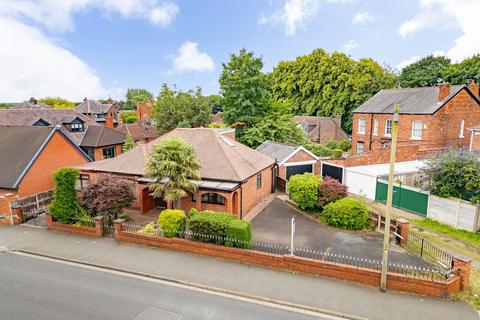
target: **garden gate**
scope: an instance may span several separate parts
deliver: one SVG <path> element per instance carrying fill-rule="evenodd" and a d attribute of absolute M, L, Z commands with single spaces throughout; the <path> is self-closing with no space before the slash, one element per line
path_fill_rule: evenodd
<path fill-rule="evenodd" d="M 400 181 L 399 183 L 394 183 L 393 189 L 393 193 L 392 206 L 407 211 L 426 217 L 427 215 L 429 199 L 429 193 L 413 187 L 403 185 Z M 381 179 L 377 178 L 376 187 L 376 191 L 375 200 L 386 204 L 387 197 L 388 181 Z"/>

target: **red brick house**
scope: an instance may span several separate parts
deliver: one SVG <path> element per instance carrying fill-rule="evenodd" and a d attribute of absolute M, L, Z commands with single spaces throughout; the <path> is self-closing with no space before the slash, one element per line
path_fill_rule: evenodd
<path fill-rule="evenodd" d="M 323 143 L 329 140 L 344 140 L 349 138 L 347 134 L 341 127 L 341 116 L 331 117 L 307 116 L 296 116 L 292 118 L 294 122 L 298 123 L 299 127 L 303 129 L 306 133 L 309 139 L 314 142 L 319 143 Z"/>
<path fill-rule="evenodd" d="M 91 161 L 73 141 L 57 127 L 33 126 L 0 126 L 0 168 L 0 214 L 7 214 L 9 209 L 8 204 L 12 198 L 28 196 L 54 189 L 53 172 L 59 168 L 73 166 L 87 163 Z"/>
<path fill-rule="evenodd" d="M 98 102 L 100 101 L 85 98 L 84 101 L 75 107 L 76 111 L 88 117 L 94 121 L 111 129 L 113 129 L 117 127 L 120 121 L 119 112 L 114 101 L 110 99 L 109 103 L 105 104 Z"/>
<path fill-rule="evenodd" d="M 388 152 L 381 152 L 382 149 L 389 148 L 391 140 L 392 116 L 395 105 L 398 104 L 400 108 L 400 114 L 398 132 L 398 140 L 399 156 L 402 157 L 402 150 L 411 153 L 405 160 L 412 160 L 430 153 L 450 147 L 469 147 L 474 126 L 480 123 L 480 113 L 479 88 L 477 84 L 472 83 L 468 86 L 452 86 L 448 84 L 432 87 L 382 90 L 354 111 L 352 134 L 352 154 L 369 156 L 373 163 L 388 162 Z M 382 156 L 378 159 L 377 154 Z"/>
<path fill-rule="evenodd" d="M 256 150 L 276 160 L 278 167 L 276 174 L 279 178 L 287 182 L 291 176 L 297 174 L 302 174 L 306 172 L 310 172 L 319 175 L 319 158 L 302 146 L 283 143 L 267 140 L 260 145 Z"/>
<path fill-rule="evenodd" d="M 175 204 L 177 208 L 187 211 L 191 209 L 224 211 L 234 213 L 240 218 L 244 217 L 257 204 L 273 191 L 274 186 L 272 176 L 275 160 L 246 146 L 224 136 L 212 129 L 206 128 L 178 128 L 148 143 L 141 144 L 115 158 L 90 163 L 79 166 L 81 170 L 80 182 L 82 186 L 88 184 L 88 180 L 95 179 L 96 173 L 108 173 L 123 179 L 131 184 L 135 191 L 136 197 L 132 208 L 137 209 L 144 213 L 157 208 L 164 208 L 166 205 L 162 199 L 156 199 L 150 195 L 148 184 L 149 180 L 144 176 L 149 154 L 155 145 L 163 139 L 174 137 L 180 137 L 193 146 L 196 152 L 197 158 L 201 165 L 201 181 L 197 181 L 199 188 L 194 194 L 190 193 Z"/>
<path fill-rule="evenodd" d="M 152 111 L 154 106 L 154 102 L 152 101 L 150 102 L 142 103 L 138 103 L 136 106 L 136 112 L 137 120 L 140 121 L 151 122 L 152 118 Z"/>

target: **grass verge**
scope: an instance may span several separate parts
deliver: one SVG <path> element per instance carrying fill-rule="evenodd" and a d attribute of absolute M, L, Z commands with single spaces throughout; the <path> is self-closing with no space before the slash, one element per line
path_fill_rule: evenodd
<path fill-rule="evenodd" d="M 480 233 L 457 229 L 430 219 L 425 219 L 421 220 L 414 220 L 410 222 L 417 227 L 423 228 L 449 236 L 455 239 L 476 247 L 480 247 Z"/>

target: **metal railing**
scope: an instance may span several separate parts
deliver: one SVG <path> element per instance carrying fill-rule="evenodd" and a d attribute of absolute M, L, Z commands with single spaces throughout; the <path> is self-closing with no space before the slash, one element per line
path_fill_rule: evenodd
<path fill-rule="evenodd" d="M 440 268 L 449 269 L 453 268 L 453 262 L 454 256 L 449 252 L 435 245 L 423 238 L 410 232 L 408 237 L 407 246 L 410 250 L 419 255 L 421 259 L 427 262 L 437 264 Z"/>
<path fill-rule="evenodd" d="M 127 233 L 138 234 L 154 237 L 171 237 L 182 238 L 188 240 L 240 248 L 244 248 L 252 251 L 281 256 L 288 255 L 341 265 L 347 265 L 352 267 L 380 271 L 382 265 L 381 261 L 327 252 L 323 252 L 311 249 L 294 247 L 283 245 L 253 241 L 245 241 L 223 237 L 205 234 L 200 234 L 189 231 L 167 231 L 163 230 L 155 223 L 144 226 L 128 223 L 122 223 L 122 231 Z M 406 265 L 394 263 L 389 263 L 388 268 L 389 272 L 399 274 L 410 277 L 440 281 L 446 281 L 455 273 L 455 269 L 451 268 L 437 267 L 422 267 Z"/>

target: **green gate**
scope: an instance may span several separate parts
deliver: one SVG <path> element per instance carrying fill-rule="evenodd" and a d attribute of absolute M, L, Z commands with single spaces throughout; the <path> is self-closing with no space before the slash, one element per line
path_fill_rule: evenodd
<path fill-rule="evenodd" d="M 394 183 L 393 190 L 393 194 L 392 205 L 393 207 L 408 211 L 422 216 L 427 216 L 429 194 L 419 189 L 418 189 L 407 186 L 404 186 L 400 183 Z M 388 182 L 377 178 L 376 189 L 376 193 L 375 200 L 386 204 Z"/>

